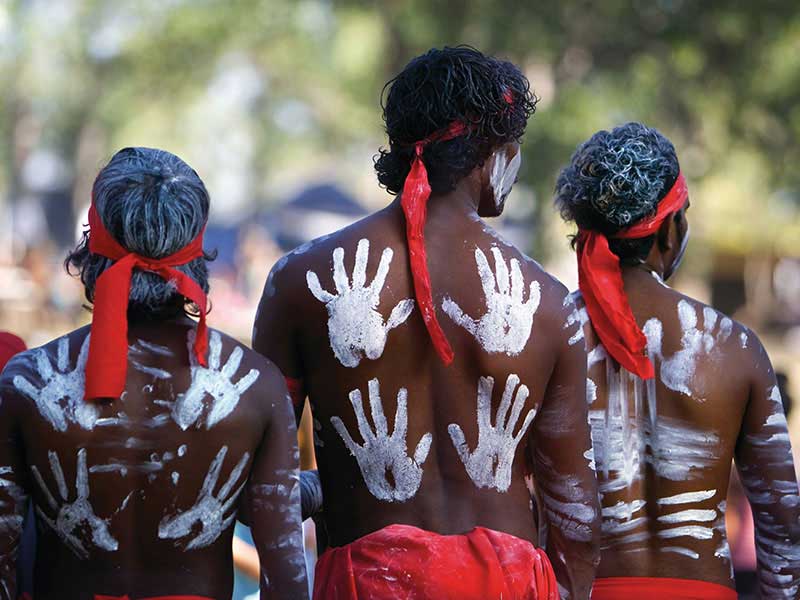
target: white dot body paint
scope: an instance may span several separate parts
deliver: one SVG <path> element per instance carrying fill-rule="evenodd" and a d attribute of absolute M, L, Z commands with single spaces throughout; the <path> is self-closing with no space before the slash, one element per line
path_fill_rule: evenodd
<path fill-rule="evenodd" d="M 220 367 L 221 361 L 222 342 L 220 334 L 215 331 L 210 331 L 208 367 L 201 366 L 194 355 L 193 348 L 195 337 L 195 330 L 191 329 L 188 334 L 188 340 L 191 375 L 191 384 L 186 392 L 178 396 L 172 409 L 172 416 L 176 423 L 184 430 L 193 425 L 203 426 L 203 412 L 207 405 L 208 409 L 205 419 L 205 428 L 209 429 L 226 417 L 235 409 L 243 394 L 253 385 L 260 375 L 258 370 L 252 369 L 234 384 L 233 379 L 240 365 L 244 353 L 240 345 L 234 348 L 224 366 Z M 208 404 L 204 401 L 208 397 L 212 398 Z"/>
<path fill-rule="evenodd" d="M 386 322 L 377 309 L 390 267 L 394 251 L 388 247 L 383 250 L 376 275 L 371 284 L 366 285 L 366 271 L 369 252 L 369 239 L 360 239 L 357 246 L 352 282 L 345 271 L 343 248 L 339 247 L 333 251 L 333 278 L 336 291 L 335 295 L 323 289 L 315 272 L 307 271 L 306 278 L 309 289 L 316 299 L 325 304 L 329 316 L 328 329 L 331 347 L 335 356 L 343 366 L 352 368 L 359 365 L 363 357 L 374 361 L 382 356 L 390 331 L 407 321 L 414 307 L 414 299 L 403 299 L 395 306 Z"/>
<path fill-rule="evenodd" d="M 529 285 L 528 297 L 525 301 L 525 284 L 519 262 L 515 257 L 510 260 L 510 271 L 499 248 L 494 245 L 491 249 L 495 264 L 495 273 L 491 270 L 486 256 L 480 248 L 475 248 L 475 257 L 487 308 L 486 313 L 477 321 L 465 314 L 461 308 L 455 301 L 448 297 L 443 300 L 442 309 L 454 322 L 466 330 L 476 339 L 487 353 L 504 353 L 510 356 L 516 356 L 523 351 L 531 335 L 534 315 L 539 305 L 541 297 L 539 282 L 534 280 Z"/>
<path fill-rule="evenodd" d="M 478 488 L 493 488 L 500 492 L 505 492 L 509 489 L 511 481 L 511 471 L 516 450 L 536 414 L 536 409 L 529 410 L 519 430 L 515 436 L 514 431 L 530 392 L 515 373 L 508 376 L 504 391 L 493 426 L 491 416 L 494 381 L 493 377 L 480 377 L 478 385 L 477 409 L 478 441 L 474 450 L 469 450 L 463 431 L 458 424 L 449 424 L 448 431 L 452 441 L 470 477 Z"/>
<path fill-rule="evenodd" d="M 49 507 L 49 511 L 57 514 L 52 519 L 42 506 L 36 505 L 35 509 L 38 517 L 54 531 L 77 557 L 84 560 L 89 558 L 90 550 L 86 548 L 90 542 L 92 550 L 117 551 L 119 542 L 111 535 L 108 525 L 109 519 L 102 519 L 96 515 L 88 499 L 90 493 L 86 460 L 86 448 L 81 448 L 77 454 L 76 480 L 75 485 L 77 499 L 71 502 L 67 502 L 70 495 L 58 455 L 53 451 L 48 452 L 50 468 L 57 487 L 60 500 L 56 499 L 46 484 L 37 466 L 30 467 L 34 477 L 40 487 Z M 91 540 L 84 539 L 87 532 L 91 534 Z"/>
<path fill-rule="evenodd" d="M 517 178 L 518 173 L 521 166 L 521 149 L 519 148 L 513 158 L 509 162 L 504 151 L 499 151 L 494 154 L 494 161 L 490 177 L 490 183 L 493 193 L 496 207 L 499 209 L 509 194 Z"/>
<path fill-rule="evenodd" d="M 648 351 L 652 359 L 658 356 L 661 360 L 660 371 L 660 380 L 669 389 L 703 400 L 703 390 L 699 382 L 694 381 L 698 357 L 711 355 L 717 349 L 718 345 L 724 343 L 731 335 L 733 323 L 728 317 L 719 318 L 719 313 L 711 308 L 704 306 L 702 330 L 698 328 L 698 311 L 692 304 L 683 299 L 678 302 L 678 315 L 682 333 L 680 350 L 670 357 L 664 357 L 662 350 L 663 327 L 661 322 L 655 318 L 648 320 L 643 328 L 648 341 Z"/>
<path fill-rule="evenodd" d="M 173 471 L 171 474 L 171 478 L 173 485 L 177 485 L 179 483 L 180 475 L 178 472 Z"/>
<path fill-rule="evenodd" d="M 422 466 L 428 455 L 433 436 L 428 432 L 422 436 L 416 447 L 413 458 L 408 456 L 406 437 L 407 433 L 407 390 L 401 387 L 397 395 L 397 408 L 393 432 L 389 435 L 380 395 L 378 378 L 368 381 L 368 389 L 372 419 L 376 429 L 372 430 L 365 415 L 360 390 L 353 390 L 348 396 L 355 412 L 359 432 L 364 442 L 361 446 L 355 443 L 341 419 L 335 416 L 331 417 L 330 421 L 350 452 L 356 459 L 368 489 L 378 499 L 388 501 L 406 501 L 415 495 L 420 486 L 423 473 Z M 393 485 L 387 478 L 387 471 L 391 472 L 394 481 Z"/>
<path fill-rule="evenodd" d="M 177 453 L 179 457 L 184 457 L 187 451 L 187 447 L 186 444 L 183 444 L 178 448 Z"/>
<path fill-rule="evenodd" d="M 188 509 L 163 518 L 159 525 L 158 538 L 178 540 L 178 546 L 188 550 L 206 547 L 216 541 L 220 535 L 232 525 L 236 516 L 235 503 L 246 482 L 246 476 L 237 488 L 233 488 L 241 477 L 250 455 L 246 452 L 232 470 L 227 480 L 215 495 L 214 490 L 217 485 L 221 469 L 228 450 L 228 446 L 222 446 L 210 466 L 194 505 Z"/>
<path fill-rule="evenodd" d="M 99 410 L 96 404 L 84 401 L 85 379 L 85 367 L 88 357 L 90 336 L 87 335 L 81 346 L 75 367 L 70 370 L 69 359 L 69 340 L 66 336 L 58 340 L 55 368 L 46 350 L 41 348 L 33 351 L 37 372 L 42 381 L 42 387 L 37 387 L 24 376 L 18 375 L 14 377 L 13 383 L 17 390 L 31 398 L 42 416 L 58 431 L 65 432 L 69 424 L 76 424 L 87 430 L 93 429 L 99 416 Z"/>

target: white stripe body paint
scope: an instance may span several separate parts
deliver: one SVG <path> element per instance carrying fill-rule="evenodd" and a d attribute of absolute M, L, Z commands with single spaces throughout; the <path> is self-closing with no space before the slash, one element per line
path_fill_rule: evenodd
<path fill-rule="evenodd" d="M 700 555 L 695 551 L 691 550 L 687 548 L 675 546 L 665 546 L 659 549 L 662 552 L 669 552 L 681 554 L 690 558 L 695 559 L 699 559 Z"/>
<path fill-rule="evenodd" d="M 222 533 L 232 525 L 236 515 L 235 503 L 248 478 L 242 476 L 250 456 L 246 451 L 233 469 L 225 483 L 214 493 L 228 449 L 228 446 L 222 446 L 210 466 L 194 505 L 188 509 L 163 518 L 159 525 L 158 538 L 178 540 L 177 545 L 185 550 L 190 550 L 207 547 L 216 541 Z M 240 478 L 242 483 L 235 487 Z"/>
<path fill-rule="evenodd" d="M 57 431 L 65 432 L 70 424 L 76 424 L 87 431 L 93 429 L 99 416 L 99 410 L 96 404 L 84 401 L 85 379 L 85 367 L 88 357 L 90 336 L 87 335 L 81 346 L 75 367 L 70 368 L 69 359 L 69 340 L 66 336 L 58 340 L 55 366 L 45 349 L 41 348 L 34 350 L 32 355 L 35 362 L 37 374 L 41 378 L 42 386 L 38 387 L 21 374 L 14 377 L 13 383 L 17 390 L 32 399 L 40 413 Z"/>
<path fill-rule="evenodd" d="M 459 305 L 447 296 L 442 303 L 442 309 L 453 321 L 472 335 L 487 353 L 504 353 L 510 356 L 516 356 L 523 351 L 531 335 L 534 315 L 540 303 L 541 295 L 539 282 L 534 280 L 529 283 L 527 301 L 525 297 L 526 287 L 519 261 L 515 258 L 510 259 L 510 270 L 498 246 L 492 246 L 491 250 L 495 265 L 495 273 L 491 270 L 486 256 L 480 248 L 475 248 L 475 257 L 487 308 L 486 313 L 477 321 L 465 314 Z"/>
<path fill-rule="evenodd" d="M 458 424 L 449 424 L 448 431 L 452 441 L 470 477 L 478 488 L 493 488 L 500 492 L 505 492 L 509 489 L 511 481 L 511 471 L 517 447 L 522 439 L 536 414 L 536 409 L 529 410 L 518 432 L 513 433 L 529 395 L 529 391 L 516 374 L 510 374 L 507 379 L 504 392 L 492 425 L 492 393 L 495 380 L 491 377 L 483 377 L 479 378 L 477 408 L 478 436 L 477 446 L 473 451 L 469 450 L 463 431 Z"/>
<path fill-rule="evenodd" d="M 518 173 L 521 166 L 521 149 L 519 149 L 512 159 L 508 161 L 505 151 L 497 151 L 494 155 L 494 160 L 490 177 L 490 185 L 493 192 L 495 204 L 498 209 L 502 206 L 504 201 L 509 194 L 517 178 Z"/>
<path fill-rule="evenodd" d="M 233 379 L 240 365 L 244 352 L 238 345 L 234 348 L 225 364 L 221 366 L 222 339 L 218 331 L 210 331 L 208 367 L 203 367 L 198 363 L 193 351 L 196 333 L 194 329 L 190 329 L 187 336 L 191 374 L 191 383 L 189 388 L 184 394 L 179 394 L 172 408 L 172 416 L 176 423 L 184 430 L 194 425 L 208 429 L 229 415 L 235 409 L 244 393 L 253 385 L 260 375 L 258 370 L 252 369 L 234 384 Z M 202 414 L 206 408 L 207 412 L 204 419 Z"/>
<path fill-rule="evenodd" d="M 323 289 L 316 273 L 310 270 L 306 274 L 307 286 L 316 299 L 325 304 L 329 316 L 328 329 L 331 347 L 336 358 L 344 367 L 356 367 L 364 357 L 374 361 L 382 356 L 390 331 L 405 322 L 413 310 L 415 303 L 413 299 L 403 299 L 395 306 L 386 322 L 378 310 L 380 296 L 385 285 L 393 256 L 393 250 L 388 247 L 383 250 L 375 277 L 370 285 L 366 285 L 366 272 L 369 253 L 369 240 L 364 238 L 358 242 L 351 282 L 344 265 L 344 249 L 338 246 L 333 252 L 333 276 L 336 295 Z"/>
<path fill-rule="evenodd" d="M 364 444 L 359 446 L 353 439 L 341 419 L 336 416 L 331 417 L 330 421 L 350 452 L 356 459 L 368 489 L 376 498 L 390 502 L 397 501 L 403 502 L 413 497 L 420 487 L 423 473 L 422 466 L 428 455 L 432 441 L 432 436 L 429 432 L 422 436 L 416 447 L 413 458 L 408 456 L 406 437 L 408 417 L 407 410 L 407 390 L 401 387 L 397 395 L 397 407 L 393 432 L 389 434 L 380 394 L 379 382 L 377 378 L 368 381 L 369 398 L 372 420 L 375 425 L 374 431 L 370 426 L 365 414 L 360 390 L 350 391 L 349 398 L 355 413 L 358 429 Z M 393 484 L 387 477 L 387 471 L 392 474 Z"/>
<path fill-rule="evenodd" d="M 110 534 L 109 525 L 110 519 L 102 519 L 96 515 L 88 498 L 90 493 L 86 460 L 86 448 L 81 448 L 77 454 L 76 479 L 75 486 L 76 498 L 73 502 L 68 501 L 70 494 L 58 455 L 53 451 L 48 452 L 51 473 L 56 483 L 59 499 L 57 500 L 46 484 L 37 466 L 31 466 L 32 473 L 50 507 L 46 513 L 45 507 L 37 504 L 35 508 L 38 517 L 54 531 L 77 557 L 84 560 L 89 558 L 91 550 L 117 551 L 119 542 Z M 47 512 L 56 512 L 56 516 L 51 519 Z M 87 530 L 91 537 L 86 539 Z"/>
<path fill-rule="evenodd" d="M 688 504 L 698 503 L 711 498 L 715 496 L 717 492 L 716 488 L 711 490 L 704 490 L 687 492 L 661 498 L 656 501 L 660 505 L 665 505 Z"/>

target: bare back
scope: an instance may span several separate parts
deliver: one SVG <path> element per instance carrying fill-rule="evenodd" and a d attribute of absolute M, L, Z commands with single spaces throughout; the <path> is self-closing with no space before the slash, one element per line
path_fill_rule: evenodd
<path fill-rule="evenodd" d="M 596 339 L 583 307 L 589 353 L 587 391 L 603 514 L 603 546 L 599 577 L 647 576 L 697 579 L 734 587 L 725 525 L 726 498 L 732 461 L 736 461 L 754 508 L 758 535 L 759 568 L 765 597 L 796 597 L 798 587 L 791 582 L 798 577 L 798 495 L 786 425 L 772 367 L 759 341 L 752 332 L 713 309 L 676 292 L 643 269 L 630 269 L 625 276 L 626 293 L 638 324 L 643 328 L 656 372 L 655 380 L 643 381 L 617 366 Z"/>
<path fill-rule="evenodd" d="M 584 394 L 585 355 L 581 344 L 569 345 L 567 340 L 581 330 L 567 323 L 566 290 L 530 259 L 505 242 L 476 217 L 449 214 L 432 199 L 426 231 L 426 247 L 437 317 L 456 354 L 453 364 L 444 367 L 434 349 L 414 297 L 405 237 L 405 221 L 397 203 L 346 229 L 297 249 L 278 263 L 267 281 L 254 332 L 254 348 L 274 360 L 287 376 L 302 379 L 312 406 L 317 440 L 317 453 L 325 500 L 325 518 L 332 545 L 342 545 L 390 524 L 403 523 L 444 534 L 464 533 L 480 525 L 538 543 L 537 518 L 525 480 L 530 471 L 544 530 L 551 525 L 548 549 L 558 574 L 557 553 L 575 558 L 575 574 L 591 566 L 596 491 L 594 477 L 584 453 L 590 448 Z M 579 575 L 559 575 L 559 582 L 576 590 L 588 587 Z"/>
<path fill-rule="evenodd" d="M 96 594 L 142 597 L 173 594 L 189 594 L 213 598 L 230 597 L 232 586 L 231 542 L 234 522 L 243 499 L 248 498 L 264 575 L 285 594 L 290 590 L 305 598 L 305 576 L 299 518 L 298 460 L 292 415 L 281 375 L 267 360 L 216 331 L 211 330 L 207 368 L 190 361 L 188 348 L 195 333 L 189 320 L 177 322 L 130 323 L 127 387 L 120 400 L 87 402 L 82 399 L 89 330 L 88 326 L 13 359 L 2 375 L 3 490 L 19 501 L 18 510 L 24 510 L 25 497 L 33 497 L 37 520 L 36 598 L 91 598 Z M 10 502 L 4 503 L 4 520 L 15 525 L 3 538 L 3 579 L 8 594 L 13 594 L 13 548 L 21 520 Z M 270 597 L 270 586 L 262 582 L 262 597 Z M 277 545 L 277 540 L 291 541 L 291 547 Z M 275 486 L 283 486 L 284 494 L 275 495 Z"/>

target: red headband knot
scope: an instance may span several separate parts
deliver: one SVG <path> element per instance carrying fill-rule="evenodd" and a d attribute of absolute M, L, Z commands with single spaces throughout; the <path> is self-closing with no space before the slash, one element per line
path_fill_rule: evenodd
<path fill-rule="evenodd" d="M 600 232 L 579 229 L 578 254 L 579 288 L 584 299 L 593 328 L 607 351 L 621 366 L 643 379 L 649 379 L 655 376 L 653 364 L 645 353 L 647 339 L 636 323 L 625 293 L 618 257 L 610 250 L 607 237 Z M 617 239 L 638 239 L 653 235 L 667 218 L 683 208 L 688 197 L 688 189 L 683 174 L 679 173 L 674 185 L 659 203 L 655 214 L 610 237 Z"/>
<path fill-rule="evenodd" d="M 119 398 L 125 389 L 127 368 L 128 332 L 127 311 L 132 273 L 135 268 L 154 273 L 175 284 L 177 292 L 195 304 L 201 312 L 193 350 L 199 364 L 207 366 L 206 355 L 208 344 L 208 334 L 206 322 L 207 300 L 206 294 L 195 280 L 173 267 L 184 265 L 203 255 L 203 231 L 184 248 L 169 256 L 159 259 L 143 257 L 124 248 L 114 239 L 105 227 L 93 203 L 89 210 L 89 252 L 116 261 L 97 278 L 93 301 L 94 306 L 86 374 L 85 399 L 104 398 Z"/>

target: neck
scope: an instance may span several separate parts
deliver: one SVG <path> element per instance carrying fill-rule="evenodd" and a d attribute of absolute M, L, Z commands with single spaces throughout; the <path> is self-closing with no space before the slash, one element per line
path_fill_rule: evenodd
<path fill-rule="evenodd" d="M 474 220 L 478 218 L 478 209 L 480 201 L 480 189 L 473 185 L 470 177 L 464 177 L 453 190 L 440 194 L 431 194 L 428 203 L 428 221 L 451 221 L 455 219 L 465 219 Z"/>
<path fill-rule="evenodd" d="M 630 280 L 646 278 L 654 278 L 664 284 L 664 269 L 662 264 L 652 264 L 648 261 L 646 261 L 635 265 L 621 266 L 621 272 L 624 280 Z"/>

